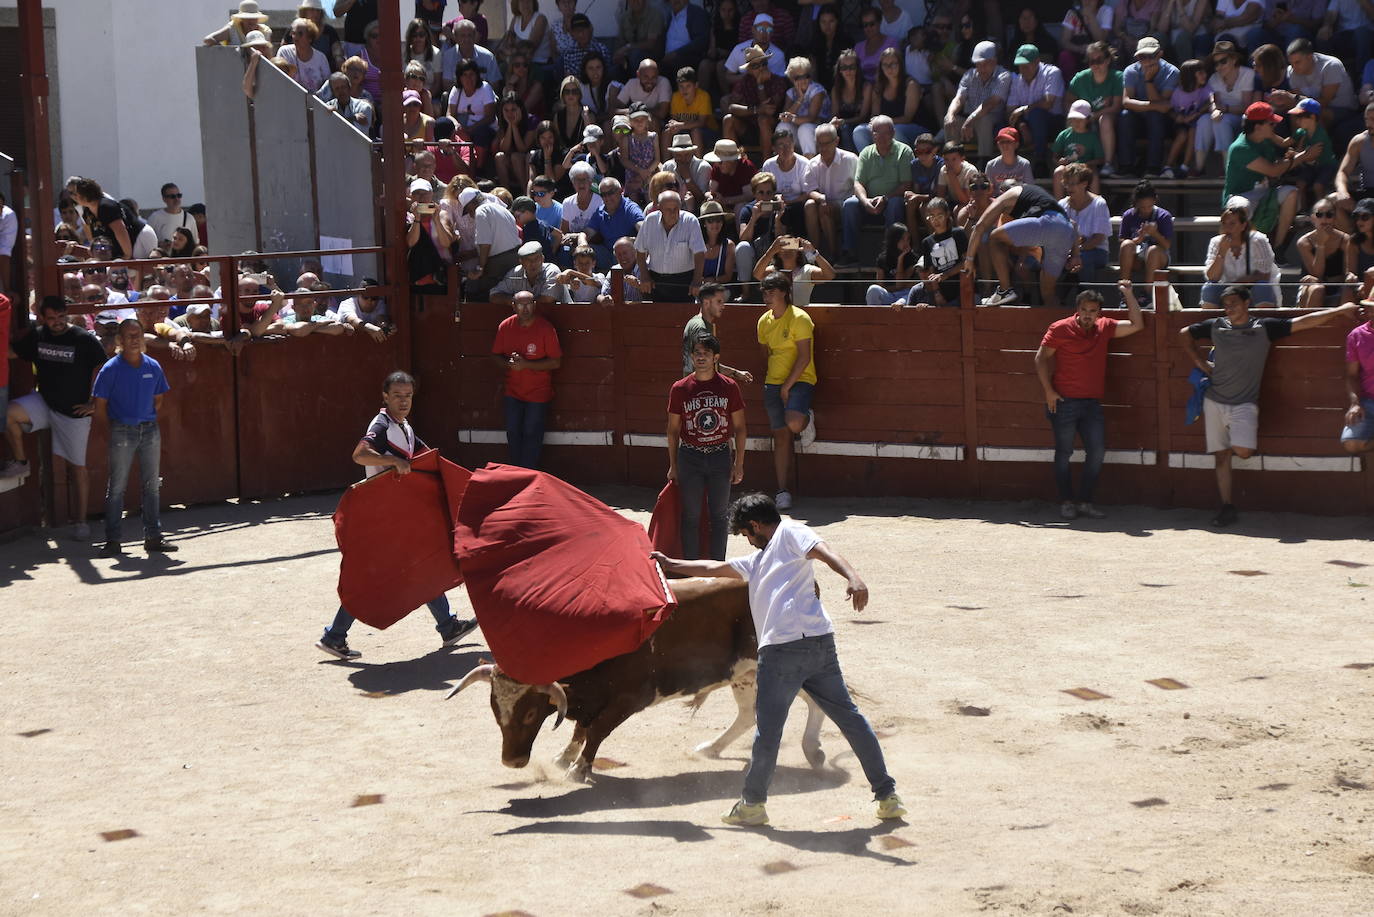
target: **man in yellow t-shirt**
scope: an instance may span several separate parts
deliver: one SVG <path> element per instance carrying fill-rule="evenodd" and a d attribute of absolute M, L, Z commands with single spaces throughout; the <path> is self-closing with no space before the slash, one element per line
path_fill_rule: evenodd
<path fill-rule="evenodd" d="M 762 294 L 768 309 L 757 321 L 757 336 L 767 363 L 764 391 L 764 402 L 772 432 L 777 492 L 774 502 L 780 510 L 791 509 L 792 497 L 788 489 L 793 439 L 801 452 L 815 442 L 815 426 L 811 403 L 817 377 L 814 358 L 814 323 L 806 312 L 792 304 L 791 281 L 787 275 L 776 271 L 768 274 L 761 283 Z"/>
<path fill-rule="evenodd" d="M 689 132 L 693 142 L 698 148 L 705 148 L 703 129 L 715 132 L 720 129 L 713 112 L 713 104 L 710 94 L 699 88 L 697 71 L 689 65 L 678 70 L 676 74 L 678 88 L 671 96 L 667 123 L 660 136 L 665 144 L 663 157 L 666 161 L 671 155 L 666 145 L 667 140 L 680 132 Z"/>

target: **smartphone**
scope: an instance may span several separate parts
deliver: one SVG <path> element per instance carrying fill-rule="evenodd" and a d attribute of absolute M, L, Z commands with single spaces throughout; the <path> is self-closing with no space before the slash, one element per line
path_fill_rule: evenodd
<path fill-rule="evenodd" d="M 431 215 L 435 213 L 437 208 L 435 204 L 431 203 L 418 204 L 416 208 L 416 213 L 420 215 Z"/>

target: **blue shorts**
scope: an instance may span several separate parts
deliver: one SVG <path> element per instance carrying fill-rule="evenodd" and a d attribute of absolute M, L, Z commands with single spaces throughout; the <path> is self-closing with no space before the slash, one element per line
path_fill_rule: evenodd
<path fill-rule="evenodd" d="M 1067 216 L 1056 211 L 1049 211 L 1036 217 L 1026 217 L 1009 222 L 1002 227 L 1011 243 L 1018 247 L 1042 247 L 1041 260 L 1043 272 L 1056 279 L 1060 276 L 1073 246 L 1077 232 Z"/>
<path fill-rule="evenodd" d="M 784 414 L 791 412 L 809 414 L 814 390 L 814 384 L 799 381 L 793 384 L 786 404 L 784 405 L 781 396 L 781 385 L 773 384 L 764 384 L 764 404 L 769 418 L 770 428 L 775 430 L 785 428 L 787 424 Z"/>
<path fill-rule="evenodd" d="M 1360 403 L 1364 411 L 1364 419 L 1355 426 L 1348 426 L 1344 428 L 1341 437 L 1341 441 L 1367 441 L 1374 440 L 1374 399 L 1361 398 Z"/>

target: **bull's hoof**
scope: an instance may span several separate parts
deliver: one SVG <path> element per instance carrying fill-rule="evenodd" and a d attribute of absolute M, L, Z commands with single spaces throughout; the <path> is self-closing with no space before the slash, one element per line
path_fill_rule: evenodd
<path fill-rule="evenodd" d="M 592 782 L 591 777 L 591 766 L 589 762 L 580 759 L 567 768 L 566 775 L 567 779 L 573 782 L 584 784 L 589 784 Z"/>
<path fill-rule="evenodd" d="M 803 748 L 804 754 L 806 759 L 811 766 L 818 769 L 822 767 L 826 759 L 826 755 L 823 749 L 819 744 L 811 745 L 804 743 Z"/>
<path fill-rule="evenodd" d="M 718 759 L 721 753 L 721 749 L 717 748 L 714 742 L 705 742 L 695 747 L 694 752 L 699 756 L 712 759 Z"/>

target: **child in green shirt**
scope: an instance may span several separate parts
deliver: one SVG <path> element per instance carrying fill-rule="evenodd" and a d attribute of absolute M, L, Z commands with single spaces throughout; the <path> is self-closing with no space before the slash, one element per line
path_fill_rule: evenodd
<path fill-rule="evenodd" d="M 1079 161 L 1094 170 L 1090 188 L 1093 193 L 1099 193 L 1098 170 L 1105 160 L 1105 155 L 1099 134 L 1092 129 L 1091 106 L 1088 101 L 1079 99 L 1073 103 L 1066 116 L 1068 127 L 1059 134 L 1052 145 L 1052 152 L 1057 163 L 1053 175 L 1053 194 L 1056 200 L 1064 197 L 1063 176 L 1066 166 Z"/>

